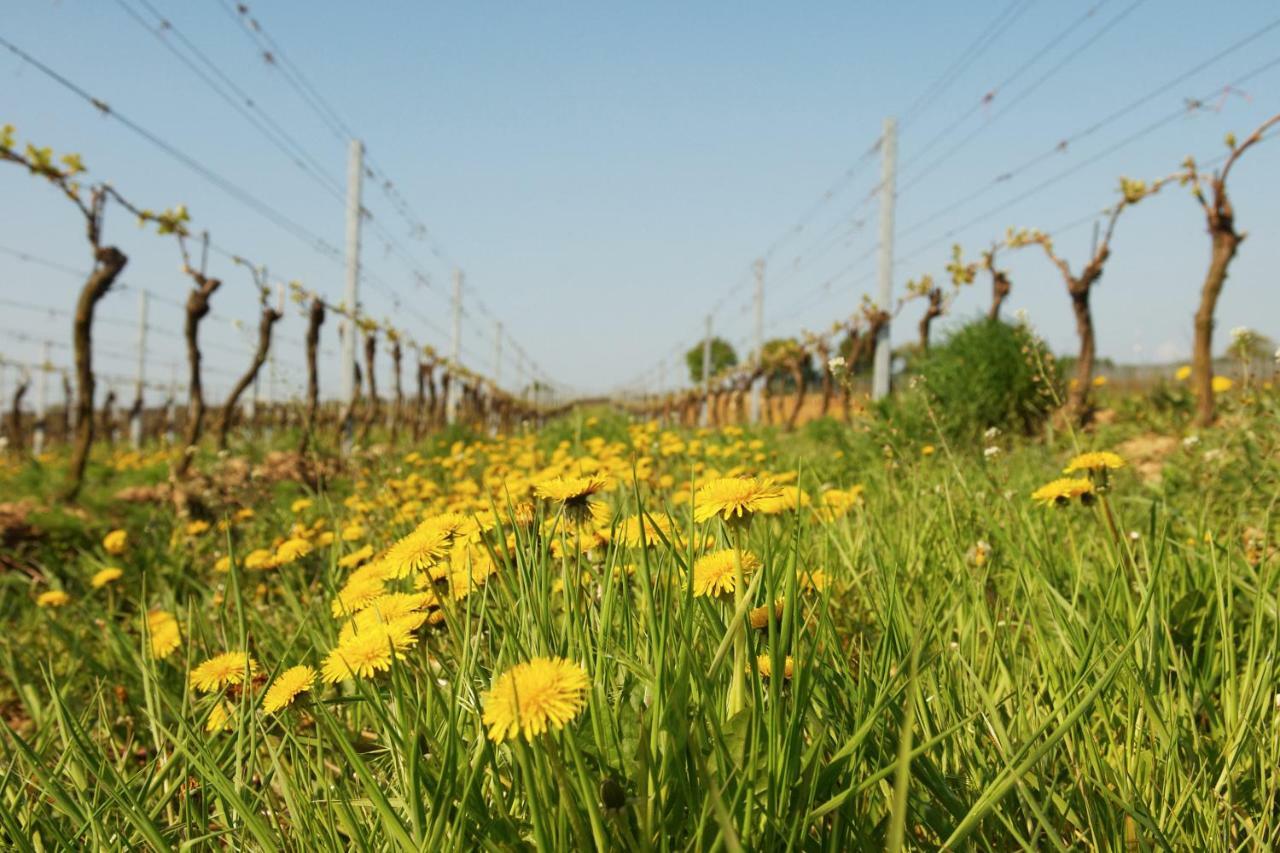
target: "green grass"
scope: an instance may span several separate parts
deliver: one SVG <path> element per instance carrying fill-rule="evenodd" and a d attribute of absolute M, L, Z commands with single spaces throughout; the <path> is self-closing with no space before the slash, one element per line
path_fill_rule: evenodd
<path fill-rule="evenodd" d="M 0 573 L 0 711 L 0 836 L 6 849 L 246 848 L 267 850 L 618 849 L 1268 849 L 1280 843 L 1277 594 L 1280 557 L 1248 561 L 1241 537 L 1252 527 L 1278 541 L 1273 505 L 1280 492 L 1280 424 L 1273 397 L 1230 411 L 1223 426 L 1172 452 L 1159 483 L 1122 470 L 1107 497 L 1120 537 L 1113 537 L 1100 505 L 1042 509 L 1027 500 L 1076 450 L 1112 448 L 1141 428 L 1182 436 L 1177 415 L 1125 401 L 1143 413 L 1089 434 L 1036 442 L 998 437 L 995 457 L 875 422 L 858 431 L 823 422 L 790 437 L 764 433 L 764 470 L 797 472 L 805 492 L 862 484 L 864 505 L 827 524 L 808 511 L 754 519 L 746 543 L 764 562 L 752 583 L 753 605 L 785 597 L 783 616 L 748 634 L 749 656 L 794 657 L 792 679 L 748 677 L 745 711 L 726 718 L 735 624 L 731 604 L 692 596 L 687 570 L 708 535 L 729 542 L 719 522 L 697 528 L 671 491 L 625 475 L 607 500 L 617 509 L 673 518 L 674 532 L 647 548 L 577 549 L 562 530 L 537 538 L 522 532 L 490 582 L 456 604 L 389 673 L 320 689 L 278 716 L 259 712 L 260 691 L 239 695 L 230 731 L 209 735 L 203 727 L 214 701 L 187 688 L 188 669 L 222 650 L 248 648 L 269 676 L 297 662 L 318 664 L 338 633 L 328 605 L 346 572 L 335 561 L 360 543 L 337 543 L 272 572 L 213 571 L 218 553 L 244 554 L 288 533 L 296 483 L 254 484 L 238 500 L 253 503 L 256 518 L 188 540 L 166 506 L 121 507 L 107 498 L 116 487 L 161 472 L 117 474 L 99 459 L 86 517 L 36 513 L 54 529 L 44 541 L 15 546 L 10 557 L 73 596 L 63 609 L 36 609 L 33 581 L 21 571 Z M 509 666 L 545 654 L 581 661 L 592 680 L 586 710 L 560 731 L 528 742 L 491 743 L 481 722 L 482 692 Z M 387 546 L 412 525 L 395 517 L 411 470 L 449 490 L 504 454 L 482 439 L 470 465 L 445 470 L 451 440 L 432 443 L 417 468 L 402 461 L 409 448 L 358 457 L 359 470 L 333 480 L 303 517 L 339 527 L 353 514 L 342 502 L 363 483 L 370 543 Z M 705 447 L 734 447 L 735 436 L 705 434 L 702 454 L 608 449 L 628 433 L 618 418 L 575 416 L 547 427 L 531 467 L 507 454 L 493 484 L 550 464 L 558 445 L 567 458 L 616 459 L 620 471 L 650 455 L 653 472 L 687 480 L 694 465 L 756 467 L 750 448 L 710 457 Z M 149 657 L 139 616 L 155 606 L 176 612 L 184 645 L 164 662 Z M 6 495 L 39 494 L 44 480 L 22 465 L 0 474 Z M 97 542 L 115 525 L 130 530 L 131 550 L 113 561 Z M 111 561 L 127 571 L 115 589 L 90 590 L 86 578 Z M 830 580 L 823 592 L 802 588 L 801 575 L 821 568 Z M 505 499 L 496 499 L 504 535 L 511 528 Z M 985 563 L 973 558 L 980 540 L 992 548 Z M 240 505 L 214 506 L 218 520 Z"/>

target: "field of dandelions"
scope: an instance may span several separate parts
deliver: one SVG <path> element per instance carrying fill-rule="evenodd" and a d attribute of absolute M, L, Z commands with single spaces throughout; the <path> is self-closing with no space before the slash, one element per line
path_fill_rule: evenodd
<path fill-rule="evenodd" d="M 0 847 L 16 850 L 252 849 L 273 850 L 1272 849 L 1280 840 L 1280 704 L 1275 503 L 1280 496 L 1280 404 L 1270 391 L 1229 402 L 1218 427 L 1194 432 L 1149 396 L 1112 399 L 1113 417 L 1087 431 L 1057 429 L 1033 440 L 992 432 L 972 447 L 903 432 L 869 417 L 851 426 L 818 420 L 797 432 L 669 429 L 606 412 L 580 412 L 509 437 L 458 433 L 311 460 L 304 474 L 272 475 L 266 446 L 197 462 L 209 485 L 199 511 L 182 518 L 162 496 L 168 452 L 101 451 L 82 508 L 59 508 L 50 496 L 61 460 L 9 461 L 0 473 L 6 517 L 0 575 Z"/>

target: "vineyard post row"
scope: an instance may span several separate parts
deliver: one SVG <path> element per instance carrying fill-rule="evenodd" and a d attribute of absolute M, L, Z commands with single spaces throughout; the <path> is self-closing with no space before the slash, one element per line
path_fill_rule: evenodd
<path fill-rule="evenodd" d="M 322 415 L 318 387 L 317 354 L 320 328 L 328 311 L 344 319 L 342 375 L 349 386 L 333 424 L 342 442 L 365 441 L 381 410 L 374 370 L 380 337 L 387 343 L 394 366 L 394 401 L 385 419 L 393 441 L 399 438 L 402 424 L 408 422 L 415 437 L 453 422 L 490 430 L 508 429 L 525 418 L 544 418 L 555 404 L 543 404 L 536 388 L 533 402 L 501 389 L 494 380 L 465 368 L 460 361 L 461 274 L 455 273 L 453 357 L 445 358 L 387 321 L 381 323 L 360 311 L 354 283 L 359 281 L 359 224 L 363 211 L 359 198 L 359 172 L 355 169 L 354 217 L 348 219 L 348 299 L 336 306 L 295 281 L 289 284 L 294 302 L 306 306 L 307 395 L 299 413 L 291 406 L 273 406 L 265 424 L 295 416 L 301 426 L 300 450 L 305 449 L 317 434 Z M 128 261 L 126 254 L 101 240 L 103 219 L 110 201 L 176 240 L 183 260 L 182 270 L 192 283 L 184 308 L 183 334 L 189 371 L 187 412 L 182 420 L 183 450 L 174 463 L 174 476 L 182 478 L 202 437 L 206 409 L 199 328 L 222 281 L 208 271 L 209 232 L 202 233 L 199 263 L 194 265 L 186 242 L 192 237 L 187 209 L 182 205 L 159 212 L 134 205 L 107 182 L 84 189 L 79 180 L 87 171 L 77 153 L 55 159 L 52 150 L 29 144 L 19 151 L 12 125 L 0 129 L 0 160 L 15 164 L 51 184 L 81 212 L 94 259 L 72 315 L 72 344 L 75 391 L 74 407 L 69 372 L 63 371 L 66 400 L 61 438 L 73 444 L 69 479 L 62 494 L 71 499 L 78 494 L 95 434 L 99 433 L 94 396 L 93 332 L 95 308 L 116 282 Z M 258 346 L 250 363 L 221 408 L 217 431 L 219 447 L 224 449 L 239 413 L 239 395 L 257 383 L 262 366 L 270 359 L 273 326 L 284 316 L 283 289 L 274 308 L 265 267 L 231 254 L 232 263 L 249 268 L 261 298 Z M 55 369 L 45 353 L 39 365 L 4 361 L 20 371 L 8 418 L 8 441 L 12 452 L 27 451 L 21 407 L 33 371 L 41 375 L 34 433 L 41 453 L 49 431 L 43 378 Z M 140 444 L 142 439 L 142 391 L 145 387 L 146 302 L 143 294 L 138 327 L 138 372 L 130 432 Z M 401 383 L 402 344 L 417 356 L 417 397 L 408 408 Z M 113 442 L 115 437 L 113 389 L 104 401 L 101 431 Z M 167 413 L 160 431 L 171 436 L 179 426 Z M 357 334 L 364 334 L 363 369 L 355 355 Z M 359 167 L 359 142 L 352 146 L 352 167 Z"/>
<path fill-rule="evenodd" d="M 747 361 L 712 374 L 713 316 L 708 314 L 701 350 L 700 382 L 684 390 L 666 391 L 666 358 L 659 362 L 659 393 L 615 394 L 614 404 L 641 417 L 687 426 L 716 426 L 731 423 L 769 423 L 795 428 L 810 385 L 809 361 L 816 357 L 821 384 L 818 417 L 830 415 L 839 377 L 840 409 L 846 421 L 851 415 L 854 377 L 870 368 L 872 397 L 887 394 L 890 353 L 888 330 L 891 320 L 913 301 L 922 300 L 926 306 L 919 325 L 918 351 L 927 351 L 932 323 L 946 313 L 962 289 L 983 273 L 990 278 L 991 302 L 987 317 L 996 321 L 1013 285 L 1007 270 L 997 265 L 1001 253 L 1037 246 L 1064 279 L 1080 344 L 1066 399 L 1066 410 L 1081 424 L 1092 418 L 1096 336 L 1090 297 L 1111 255 L 1111 245 L 1119 219 L 1130 208 L 1172 184 L 1187 188 L 1204 214 L 1211 245 L 1211 257 L 1192 324 L 1191 385 L 1196 398 L 1196 424 L 1204 426 L 1214 423 L 1216 413 L 1212 348 L 1216 309 L 1231 263 L 1246 235 L 1237 229 L 1227 183 L 1231 171 L 1243 154 L 1263 140 L 1280 121 L 1279 113 L 1267 119 L 1241 141 L 1232 133 L 1225 138 L 1227 153 L 1204 164 L 1222 163 L 1220 168 L 1206 174 L 1191 156 L 1174 172 L 1151 182 L 1121 177 L 1118 200 L 1101 212 L 1105 226 L 1095 221 L 1095 241 L 1084 264 L 1075 270 L 1055 249 L 1052 235 L 1038 229 L 1011 228 L 973 261 L 965 261 L 962 246 L 955 244 L 946 271 L 951 286 L 941 287 L 927 274 L 906 284 L 906 294 L 894 304 L 892 295 L 894 183 L 897 126 L 888 118 L 881 141 L 882 177 L 880 184 L 879 299 L 863 296 L 861 307 L 848 319 L 835 322 L 827 331 L 765 342 L 763 338 L 764 260 L 755 261 L 755 347 Z M 794 390 L 788 411 L 780 411 L 771 389 L 778 384 L 790 384 Z"/>

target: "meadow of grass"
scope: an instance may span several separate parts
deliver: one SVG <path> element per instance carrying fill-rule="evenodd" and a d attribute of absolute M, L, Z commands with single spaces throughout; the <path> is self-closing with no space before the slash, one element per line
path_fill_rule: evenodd
<path fill-rule="evenodd" d="M 81 509 L 50 502 L 62 460 L 10 461 L 0 475 L 2 500 L 28 499 L 25 529 L 11 531 L 0 568 L 0 836 L 6 849 L 440 850 L 445 849 L 1271 849 L 1280 838 L 1275 499 L 1280 495 L 1280 408 L 1273 393 L 1231 399 L 1219 427 L 1192 433 L 1165 392 L 1111 400 L 1116 417 L 1085 433 L 1062 429 L 1031 440 L 997 433 L 963 444 L 868 415 L 853 426 L 821 419 L 790 435 L 767 429 L 669 430 L 606 412 L 578 412 L 539 429 L 500 438 L 456 431 L 415 446 L 374 447 L 310 464 L 322 477 L 223 476 L 235 458 L 200 457 L 215 487 L 183 518 L 165 501 L 115 500 L 119 488 L 165 481 L 167 453 L 101 453 Z M 1044 503 L 1030 497 L 1083 451 L 1118 452 L 1125 466 L 1086 473 L 1087 495 Z M 766 484 L 743 517 L 696 519 L 725 485 L 718 478 Z M 502 680 L 522 663 L 563 659 L 556 677 Z M 360 631 L 382 639 L 355 665 Z M 297 692 L 268 690 L 294 666 Z"/>

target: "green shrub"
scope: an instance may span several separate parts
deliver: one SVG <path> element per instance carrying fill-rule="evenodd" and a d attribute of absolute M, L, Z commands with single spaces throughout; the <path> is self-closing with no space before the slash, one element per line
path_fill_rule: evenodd
<path fill-rule="evenodd" d="M 957 440 L 975 439 L 991 427 L 1029 435 L 1038 432 L 1060 396 L 1060 375 L 1051 354 L 1027 327 L 981 317 L 950 332 L 942 343 L 930 349 L 918 362 L 918 380 L 944 433 Z"/>

